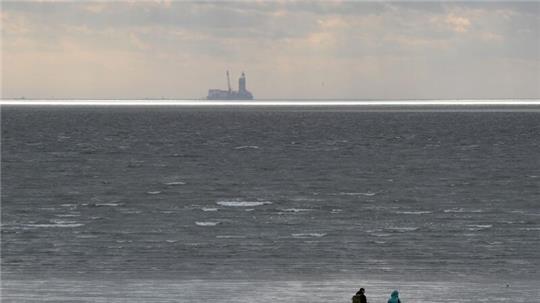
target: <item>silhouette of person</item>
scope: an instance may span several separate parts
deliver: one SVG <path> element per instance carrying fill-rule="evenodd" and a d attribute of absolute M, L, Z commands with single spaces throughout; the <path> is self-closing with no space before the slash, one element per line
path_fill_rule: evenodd
<path fill-rule="evenodd" d="M 390 299 L 389 297 L 388 303 L 401 303 L 400 299 L 399 298 L 399 292 L 396 290 L 394 290 L 391 294 Z"/>
<path fill-rule="evenodd" d="M 360 290 L 353 296 L 352 301 L 354 303 L 367 303 L 367 299 L 364 293 L 366 293 L 365 292 L 364 288 L 360 288 Z"/>

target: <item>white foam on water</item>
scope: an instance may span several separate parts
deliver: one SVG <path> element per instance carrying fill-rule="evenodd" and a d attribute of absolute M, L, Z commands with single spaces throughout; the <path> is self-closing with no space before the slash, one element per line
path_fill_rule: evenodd
<path fill-rule="evenodd" d="M 219 201 L 215 203 L 222 206 L 233 207 L 251 207 L 260 206 L 268 204 L 272 204 L 272 202 L 268 201 Z"/>
<path fill-rule="evenodd" d="M 317 238 L 326 236 L 328 234 L 324 233 L 294 233 L 290 235 L 294 237 L 295 238 L 304 238 L 317 237 Z"/>
<path fill-rule="evenodd" d="M 200 222 L 198 221 L 194 223 L 198 226 L 215 226 L 219 224 L 221 222 L 209 222 L 211 221 L 204 222 Z"/>
<path fill-rule="evenodd" d="M 218 208 L 214 208 L 204 207 L 203 206 L 202 211 L 209 212 L 218 211 Z"/>
<path fill-rule="evenodd" d="M 161 193 L 161 191 L 148 191 L 147 194 L 152 195 L 156 195 Z"/>

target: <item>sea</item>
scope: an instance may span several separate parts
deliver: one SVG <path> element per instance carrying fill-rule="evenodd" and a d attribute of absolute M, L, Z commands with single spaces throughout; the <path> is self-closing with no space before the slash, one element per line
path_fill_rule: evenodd
<path fill-rule="evenodd" d="M 1 302 L 348 302 L 360 287 L 365 288 L 369 303 L 385 302 L 394 289 L 398 289 L 403 303 L 482 302 L 539 302 L 540 291 L 540 110 L 524 110 L 384 108 L 220 107 L 213 108 L 164 106 L 128 107 L 102 106 L 1 106 Z"/>

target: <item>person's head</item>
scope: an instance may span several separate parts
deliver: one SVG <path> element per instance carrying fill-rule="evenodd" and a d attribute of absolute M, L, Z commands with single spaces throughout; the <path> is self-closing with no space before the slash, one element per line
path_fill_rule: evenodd
<path fill-rule="evenodd" d="M 365 289 L 364 288 L 360 288 L 358 292 L 359 293 L 363 294 L 365 291 Z"/>
<path fill-rule="evenodd" d="M 399 296 L 399 292 L 396 290 L 395 290 L 391 293 L 391 297 L 393 298 L 397 298 Z"/>

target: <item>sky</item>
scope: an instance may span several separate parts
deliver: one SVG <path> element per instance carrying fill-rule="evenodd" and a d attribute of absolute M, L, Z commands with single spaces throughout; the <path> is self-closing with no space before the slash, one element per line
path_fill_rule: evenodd
<path fill-rule="evenodd" d="M 540 2 L 441 2 L 279 1 L 61 1 L 44 0 L 40 1 L 2 1 L 0 10 L 1 30 L 1 98 L 68 99 L 115 99 L 150 98 L 191 99 L 204 98 L 210 88 L 227 89 L 225 71 L 230 70 L 233 89 L 237 89 L 237 78 L 245 71 L 248 88 L 257 99 L 451 99 L 540 98 Z"/>

